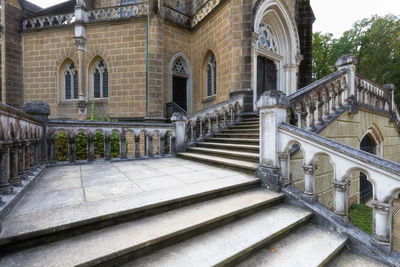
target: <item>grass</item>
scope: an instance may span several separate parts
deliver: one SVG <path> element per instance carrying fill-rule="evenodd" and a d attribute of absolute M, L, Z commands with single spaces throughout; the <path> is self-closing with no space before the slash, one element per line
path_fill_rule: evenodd
<path fill-rule="evenodd" d="M 372 226 L 372 208 L 369 207 L 364 205 L 358 204 L 354 204 L 350 207 L 349 214 L 350 218 L 350 222 L 359 228 L 368 233 L 372 236 L 373 231 Z"/>

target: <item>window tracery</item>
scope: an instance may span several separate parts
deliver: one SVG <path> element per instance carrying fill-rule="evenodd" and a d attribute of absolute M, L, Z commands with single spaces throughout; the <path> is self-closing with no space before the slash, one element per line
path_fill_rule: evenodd
<path fill-rule="evenodd" d="M 96 98 L 106 98 L 109 96 L 108 77 L 108 70 L 106 65 L 103 59 L 99 59 L 93 66 L 92 74 L 93 76 L 93 97 Z"/>
<path fill-rule="evenodd" d="M 74 63 L 71 61 L 66 64 L 63 70 L 63 83 L 64 95 L 65 99 L 69 100 L 72 99 L 78 99 L 79 92 L 78 85 L 78 71 Z"/>
<path fill-rule="evenodd" d="M 210 53 L 206 62 L 205 75 L 206 96 L 216 95 L 217 75 L 217 66 L 214 54 Z"/>
<path fill-rule="evenodd" d="M 259 45 L 262 47 L 275 53 L 277 53 L 277 44 L 275 36 L 268 24 L 261 23 L 259 29 Z"/>
<path fill-rule="evenodd" d="M 182 61 L 179 57 L 175 62 L 174 64 L 173 71 L 173 72 L 181 74 L 187 74 L 184 63 Z"/>

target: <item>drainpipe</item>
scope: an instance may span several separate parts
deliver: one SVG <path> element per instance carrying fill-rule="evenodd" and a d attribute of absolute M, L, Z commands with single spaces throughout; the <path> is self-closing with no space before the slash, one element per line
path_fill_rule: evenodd
<path fill-rule="evenodd" d="M 146 33 L 146 117 L 145 115 L 146 119 L 149 115 L 149 58 L 148 60 L 149 52 L 149 33 L 150 15 L 150 1 L 148 1 L 148 12 L 147 16 Z"/>

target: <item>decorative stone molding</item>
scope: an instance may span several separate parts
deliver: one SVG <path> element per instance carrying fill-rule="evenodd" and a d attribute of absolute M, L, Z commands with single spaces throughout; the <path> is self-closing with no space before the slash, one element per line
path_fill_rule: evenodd
<path fill-rule="evenodd" d="M 340 181 L 334 180 L 332 183 L 335 190 L 342 192 L 348 192 L 348 188 L 350 184 L 350 180 L 348 181 Z"/>
<path fill-rule="evenodd" d="M 204 4 L 199 10 L 197 10 L 193 17 L 192 23 L 192 27 L 194 27 L 198 24 L 220 3 L 220 0 L 210 0 Z"/>

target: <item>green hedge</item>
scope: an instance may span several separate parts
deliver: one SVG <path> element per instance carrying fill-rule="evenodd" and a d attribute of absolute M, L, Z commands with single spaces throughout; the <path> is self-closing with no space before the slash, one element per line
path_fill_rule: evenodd
<path fill-rule="evenodd" d="M 56 139 L 56 157 L 57 161 L 68 161 L 68 135 L 62 131 L 57 134 Z M 87 138 L 84 132 L 79 132 L 76 137 L 76 160 L 87 160 Z M 102 132 L 96 132 L 94 136 L 94 150 L 95 158 L 104 158 L 104 136 Z M 114 131 L 111 135 L 111 157 L 116 158 L 120 157 L 120 150 L 119 133 Z"/>
<path fill-rule="evenodd" d="M 364 205 L 358 204 L 354 204 L 350 207 L 349 214 L 350 218 L 350 222 L 362 230 L 372 235 L 373 231 L 372 226 L 372 218 L 373 214 L 372 212 L 372 208 Z"/>

